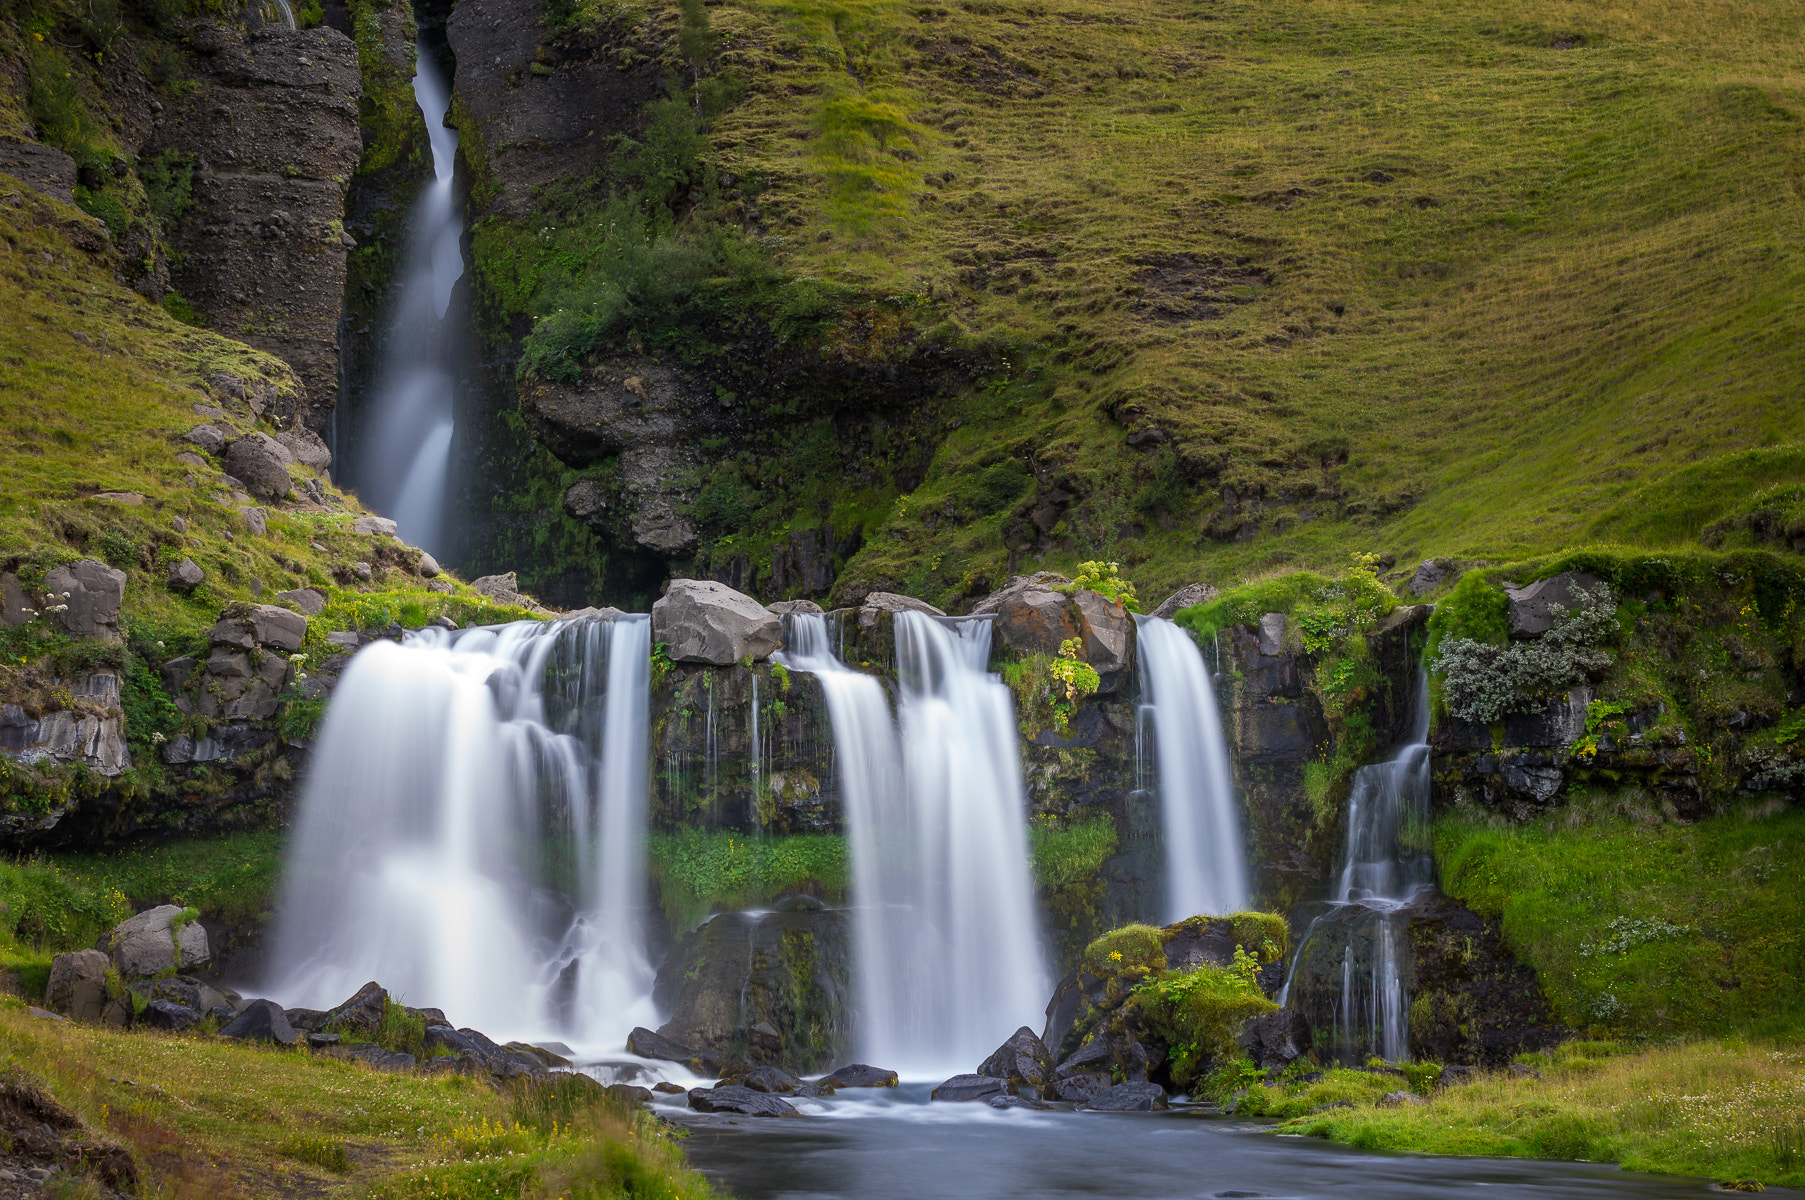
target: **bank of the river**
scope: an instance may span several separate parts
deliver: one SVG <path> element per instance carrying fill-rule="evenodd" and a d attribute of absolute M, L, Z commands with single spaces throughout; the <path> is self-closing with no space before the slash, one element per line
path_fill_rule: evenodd
<path fill-rule="evenodd" d="M 1426 1103 L 1385 1104 L 1382 1097 L 1412 1085 L 1396 1073 L 1332 1070 L 1319 1079 L 1253 1087 L 1240 1097 L 1237 1112 L 1285 1118 L 1278 1129 L 1368 1149 L 1617 1163 L 1630 1170 L 1712 1178 L 1722 1184 L 1752 1180 L 1765 1185 L 1805 1186 L 1805 1046 L 1727 1038 L 1684 1042 L 1635 1050 L 1617 1043 L 1568 1041 L 1546 1055 L 1527 1055 L 1507 1071 L 1484 1073 L 1456 1086 L 1436 1086 L 1431 1075 L 1410 1070 Z"/>

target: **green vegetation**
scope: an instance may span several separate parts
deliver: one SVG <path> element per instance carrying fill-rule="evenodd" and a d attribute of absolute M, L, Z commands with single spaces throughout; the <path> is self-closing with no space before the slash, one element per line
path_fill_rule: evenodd
<path fill-rule="evenodd" d="M 712 1194 L 703 1179 L 683 1167 L 678 1150 L 657 1120 L 584 1079 L 563 1076 L 556 1085 L 498 1088 L 454 1073 L 426 1076 L 379 1073 L 359 1063 L 208 1039 L 133 1033 L 29 1019 L 18 1000 L 0 1000 L 0 1055 L 39 1079 L 92 1130 L 123 1141 L 138 1160 L 153 1194 L 230 1194 L 248 1179 L 281 1179 L 314 1195 L 379 1196 L 385 1200 L 470 1199 L 497 1194 L 562 1196 L 583 1200 L 630 1196 L 664 1200 L 703 1200 Z"/>
<path fill-rule="evenodd" d="M 1451 815 L 1436 821 L 1434 839 L 1443 888 L 1483 915 L 1497 919 L 1513 952 L 1536 972 L 1560 1019 L 1570 1027 L 1609 1036 L 1741 1033 L 1794 1039 L 1805 1033 L 1805 1007 L 1798 990 L 1805 908 L 1797 883 L 1805 844 L 1805 813 L 1738 810 L 1690 825 L 1672 823 L 1630 798 L 1599 792 L 1529 825 L 1514 826 Z"/>
<path fill-rule="evenodd" d="M 1117 851 L 1117 839 L 1114 822 L 1106 816 L 1062 824 L 1050 818 L 1037 819 L 1030 827 L 1030 860 L 1037 886 L 1046 892 L 1094 882 L 1103 862 Z"/>
<path fill-rule="evenodd" d="M 834 902 L 844 897 L 848 881 L 847 849 L 843 838 L 829 835 L 754 836 L 689 829 L 675 833 L 651 835 L 648 840 L 648 868 L 665 915 L 675 931 L 689 930 L 713 911 L 741 909 L 776 900 L 788 893 L 806 892 Z"/>
<path fill-rule="evenodd" d="M 1273 1087 L 1253 1086 L 1239 1101 L 1238 1112 L 1288 1118 L 1279 1131 L 1329 1138 L 1362 1148 L 1465 1155 L 1575 1159 L 1617 1163 L 1628 1169 L 1795 1187 L 1805 1182 L 1805 1084 L 1805 1056 L 1795 1048 L 1733 1038 L 1678 1042 L 1633 1054 L 1613 1043 L 1570 1041 L 1549 1054 L 1524 1057 L 1542 1076 L 1489 1074 L 1470 1084 L 1435 1091 L 1394 1075 L 1332 1069 L 1310 1084 L 1295 1074 Z M 1382 1094 L 1412 1089 L 1433 1097 L 1429 1105 L 1374 1106 Z"/>
<path fill-rule="evenodd" d="M 1226 968 L 1202 965 L 1185 972 L 1156 971 L 1135 988 L 1129 1005 L 1145 1027 L 1167 1042 L 1169 1058 L 1168 1071 L 1175 1087 L 1188 1090 L 1202 1068 L 1238 1054 L 1236 1036 L 1244 1020 L 1278 1008 L 1263 993 L 1257 981 L 1258 960 L 1237 945 L 1234 964 Z"/>

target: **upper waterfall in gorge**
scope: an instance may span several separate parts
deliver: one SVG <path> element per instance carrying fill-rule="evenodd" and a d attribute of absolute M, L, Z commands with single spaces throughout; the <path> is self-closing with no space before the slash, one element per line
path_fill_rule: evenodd
<path fill-rule="evenodd" d="M 441 1006 L 455 1021 L 505 1036 L 544 1036 L 618 1046 L 634 1023 L 651 1023 L 651 970 L 644 951 L 643 910 L 650 621 L 641 615 L 412 633 L 403 645 L 379 640 L 361 651 L 346 669 L 320 733 L 294 832 L 273 951 L 274 992 L 290 1005 L 330 1007 L 373 978 L 406 1002 Z"/>
<path fill-rule="evenodd" d="M 434 175 L 417 200 L 395 286 L 399 297 L 390 319 L 385 356 L 377 372 L 367 440 L 351 458 L 351 479 L 370 508 L 393 516 L 404 541 L 444 554 L 446 487 L 454 428 L 454 332 L 447 319 L 453 288 L 464 271 L 460 245 L 462 220 L 452 189 L 458 134 L 444 125 L 451 93 L 429 53 L 418 58 L 414 89 L 431 145 Z"/>
<path fill-rule="evenodd" d="M 1247 907 L 1248 875 L 1231 763 L 1210 676 L 1197 645 L 1189 633 L 1164 618 L 1139 617 L 1137 639 L 1144 698 L 1141 728 L 1152 727 L 1164 834 L 1166 873 L 1166 920 L 1175 922 L 1197 914 L 1223 915 Z"/>
<path fill-rule="evenodd" d="M 818 677 L 829 707 L 852 860 L 856 975 L 861 1053 L 911 1074 L 967 1071 L 1021 1024 L 1037 1024 L 1048 986 L 1035 920 L 1015 722 L 1008 689 L 988 673 L 991 622 L 987 618 L 941 619 L 905 611 L 895 617 L 899 692 L 894 722 L 881 680 L 847 668 L 834 653 L 825 617 L 801 613 L 787 618 L 787 665 Z"/>

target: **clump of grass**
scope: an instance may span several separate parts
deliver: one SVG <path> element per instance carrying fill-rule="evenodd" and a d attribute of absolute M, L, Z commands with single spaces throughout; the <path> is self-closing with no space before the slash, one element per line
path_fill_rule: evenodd
<path fill-rule="evenodd" d="M 789 891 L 811 890 L 829 899 L 839 899 L 847 888 L 847 851 L 844 838 L 832 835 L 802 835 L 759 837 L 689 829 L 670 834 L 652 834 L 648 839 L 648 868 L 664 910 L 676 929 L 689 929 L 712 911 L 738 909 L 777 898 Z"/>
<path fill-rule="evenodd" d="M 286 1139 L 278 1145 L 277 1152 L 282 1155 L 338 1173 L 346 1173 L 352 1169 L 343 1140 L 339 1138 L 308 1135 L 296 1135 Z"/>

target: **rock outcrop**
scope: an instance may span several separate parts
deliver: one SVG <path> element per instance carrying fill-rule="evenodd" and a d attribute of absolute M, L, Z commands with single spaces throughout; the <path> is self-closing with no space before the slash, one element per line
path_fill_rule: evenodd
<path fill-rule="evenodd" d="M 104 1019 L 109 1001 L 106 976 L 110 966 L 108 956 L 102 951 L 90 949 L 57 955 L 52 961 L 44 1003 L 52 1010 L 82 1022 L 99 1023 Z"/>
<path fill-rule="evenodd" d="M 83 559 L 71 565 L 55 567 L 44 575 L 43 612 L 53 616 L 61 630 L 72 637 L 119 641 L 118 625 L 127 579 L 126 573 L 94 559 Z"/>
<path fill-rule="evenodd" d="M 357 168 L 362 148 L 357 109 L 362 89 L 355 46 L 350 38 L 329 26 L 296 32 L 268 26 L 246 36 L 224 26 L 201 23 L 190 36 L 197 89 L 171 98 L 140 154 L 177 156 L 192 167 L 194 206 L 171 235 L 171 282 L 215 330 L 282 357 L 295 370 L 305 390 L 255 392 L 243 398 L 281 428 L 298 421 L 321 430 L 336 401 L 338 388 L 338 331 L 348 238 L 342 226 L 347 183 Z"/>
<path fill-rule="evenodd" d="M 184 909 L 174 905 L 164 905 L 140 913 L 116 926 L 110 933 L 107 940 L 110 961 L 122 979 L 129 981 L 201 966 L 209 960 L 210 954 L 206 932 L 198 920 L 184 919 Z"/>

